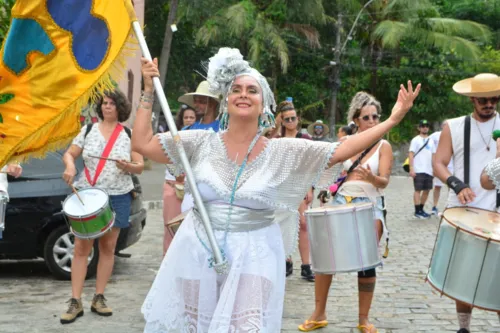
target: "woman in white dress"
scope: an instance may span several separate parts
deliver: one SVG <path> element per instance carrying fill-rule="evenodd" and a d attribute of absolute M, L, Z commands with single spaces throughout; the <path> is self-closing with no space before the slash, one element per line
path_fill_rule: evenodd
<path fill-rule="evenodd" d="M 379 125 L 347 140 L 341 145 L 324 142 L 288 139 L 270 140 L 260 135 L 261 129 L 273 122 L 271 110 L 275 106 L 273 94 L 265 78 L 245 61 L 238 50 L 223 48 L 210 60 L 207 77 L 213 94 L 222 94 L 221 113 L 221 132 L 191 130 L 178 132 L 191 165 L 218 244 L 230 264 L 227 273 L 218 275 L 212 266 L 212 253 L 196 207 L 188 215 L 179 229 L 160 267 L 159 271 L 142 307 L 148 333 L 197 332 L 280 332 L 285 290 L 285 257 L 297 244 L 298 220 L 297 208 L 310 186 L 324 187 L 333 182 L 337 173 L 332 166 L 362 151 L 399 123 L 411 107 L 420 89 L 413 90 L 410 82 L 408 91 L 402 86 L 391 117 Z M 152 76 L 158 76 L 157 63 L 143 59 L 144 99 L 140 104 L 134 126 L 133 147 L 146 157 L 161 163 L 180 163 L 171 134 L 160 134 L 154 137 L 151 127 L 151 101 L 153 93 Z"/>

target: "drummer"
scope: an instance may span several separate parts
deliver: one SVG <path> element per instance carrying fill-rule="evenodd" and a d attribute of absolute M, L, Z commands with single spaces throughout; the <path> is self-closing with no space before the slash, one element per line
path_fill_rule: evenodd
<path fill-rule="evenodd" d="M 469 181 L 465 182 L 464 146 L 465 138 L 464 130 L 467 116 L 448 120 L 444 126 L 433 162 L 434 175 L 438 177 L 442 182 L 446 182 L 450 188 L 447 207 L 457 207 L 468 206 L 493 211 L 497 209 L 497 196 L 493 186 L 481 186 L 481 173 L 487 164 L 496 158 L 496 144 L 492 137 L 492 131 L 500 128 L 500 115 L 495 111 L 500 98 L 500 77 L 493 74 L 480 74 L 458 82 L 452 88 L 457 93 L 469 97 L 471 104 L 470 124 Z M 472 306 L 456 300 L 456 307 L 459 325 L 458 333 L 470 333 Z M 452 175 L 447 166 L 452 158 L 455 167 Z M 467 114 L 470 110 L 464 110 Z"/>
<path fill-rule="evenodd" d="M 379 240 L 384 233 L 386 240 L 388 236 L 383 213 L 383 190 L 388 185 L 393 161 L 391 144 L 384 140 L 379 140 L 367 150 L 351 159 L 344 162 L 344 169 L 349 170 L 353 165 L 357 165 L 352 172 L 348 173 L 346 181 L 342 184 L 333 200 L 333 205 L 343 205 L 349 203 L 374 202 L 375 206 L 375 222 Z M 348 122 L 354 121 L 356 127 L 353 133 L 361 133 L 379 124 L 382 109 L 380 103 L 371 95 L 365 92 L 358 92 L 351 101 L 348 113 Z M 376 283 L 376 272 L 373 268 L 358 272 L 359 312 L 359 320 L 357 328 L 363 333 L 373 333 L 378 331 L 368 319 Z M 311 331 L 328 325 L 326 318 L 326 306 L 329 290 L 332 280 L 332 275 L 316 274 L 315 289 L 315 309 L 311 316 L 299 327 L 300 331 Z"/>
<path fill-rule="evenodd" d="M 128 121 L 131 111 L 131 106 L 123 92 L 116 90 L 111 92 L 107 92 L 96 104 L 96 112 L 101 121 L 97 124 L 83 126 L 80 132 L 75 138 L 63 158 L 66 168 L 63 174 L 63 178 L 68 184 L 80 189 L 95 187 L 106 191 L 110 196 L 111 207 L 116 214 L 113 229 L 99 238 L 99 258 L 97 266 L 97 273 L 95 294 L 92 301 L 91 310 L 101 316 L 112 316 L 112 309 L 106 305 L 104 291 L 113 270 L 115 249 L 120 229 L 129 227 L 129 217 L 132 198 L 133 182 L 130 174 L 138 174 L 142 173 L 144 166 L 142 155 L 131 151 L 131 143 L 130 130 L 119 123 Z M 71 264 L 71 274 L 72 296 L 69 300 L 67 311 L 61 315 L 60 322 L 65 324 L 73 322 L 84 313 L 81 298 L 84 283 L 87 273 L 88 258 L 94 245 L 94 240 L 79 239 L 75 236 L 74 255 Z M 80 156 L 84 158 L 85 170 L 73 184 L 77 172 L 74 161 Z M 113 158 L 115 162 L 98 157 Z M 103 155 L 110 149 L 108 156 Z"/>

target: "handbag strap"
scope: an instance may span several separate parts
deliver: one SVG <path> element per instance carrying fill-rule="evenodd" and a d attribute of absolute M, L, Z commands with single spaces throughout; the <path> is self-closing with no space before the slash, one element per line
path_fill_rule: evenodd
<path fill-rule="evenodd" d="M 464 183 L 469 186 L 470 176 L 470 141 L 471 123 L 471 119 L 470 115 L 469 115 L 465 117 L 464 134 Z"/>
<path fill-rule="evenodd" d="M 414 156 L 414 158 L 428 145 L 430 138 L 428 138 L 427 141 L 425 141 L 424 145 L 420 148 Z"/>
<path fill-rule="evenodd" d="M 106 145 L 102 153 L 101 158 L 98 163 L 95 174 L 93 179 L 91 179 L 90 173 L 86 165 L 85 167 L 85 173 L 87 180 L 91 186 L 95 186 L 98 178 L 102 171 L 107 160 L 106 159 L 109 155 L 123 127 L 122 125 L 118 123 L 115 128 Z"/>
<path fill-rule="evenodd" d="M 359 157 L 351 166 L 348 170 L 347 173 L 348 174 L 352 172 L 361 162 L 364 157 L 381 141 L 379 140 L 377 140 L 377 141 L 364 151 Z M 338 185 L 338 187 L 339 189 L 346 180 L 348 178 L 347 175 L 341 180 L 341 181 Z"/>

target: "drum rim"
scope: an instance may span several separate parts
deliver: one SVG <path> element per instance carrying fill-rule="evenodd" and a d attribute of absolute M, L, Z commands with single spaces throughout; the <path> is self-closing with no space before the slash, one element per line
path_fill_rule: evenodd
<path fill-rule="evenodd" d="M 104 205 L 96 211 L 95 212 L 84 215 L 80 215 L 78 216 L 67 213 L 65 209 L 65 205 L 68 200 L 72 197 L 77 195 L 75 193 L 71 193 L 63 202 L 62 206 L 62 210 L 68 217 L 75 218 L 86 218 L 91 216 L 98 215 L 105 209 L 110 206 L 109 205 L 109 195 L 107 191 L 103 189 L 99 188 L 94 188 L 90 187 L 92 188 L 87 188 L 79 190 L 76 192 L 78 193 L 89 190 L 97 190 L 103 192 L 106 196 L 106 200 Z"/>
<path fill-rule="evenodd" d="M 445 209 L 442 214 L 442 219 L 443 219 L 448 223 L 461 231 L 483 239 L 497 243 L 500 243 L 500 239 L 497 239 L 481 235 L 465 229 L 462 227 L 451 221 L 445 217 L 445 212 L 449 210 L 458 209 L 475 209 L 500 215 L 500 213 L 493 211 L 485 209 L 474 207 L 462 206 L 464 207 L 450 207 Z"/>
<path fill-rule="evenodd" d="M 498 309 L 496 309 L 488 308 L 480 306 L 464 301 L 452 296 L 445 292 L 440 289 L 432 283 L 430 278 L 429 277 L 429 273 L 427 273 L 427 275 L 425 279 L 425 281 L 431 285 L 435 290 L 439 291 L 441 295 L 444 295 L 449 298 L 453 300 L 462 302 L 471 306 L 474 308 L 481 309 L 481 310 L 497 312 L 500 310 Z"/>
<path fill-rule="evenodd" d="M 313 215 L 320 215 L 322 216 L 329 213 L 334 212 L 349 212 L 354 211 L 351 207 L 360 206 L 360 208 L 355 211 L 361 211 L 372 209 L 374 209 L 374 204 L 371 202 L 363 202 L 361 203 L 350 203 L 341 205 L 329 206 L 318 207 L 311 209 L 305 210 L 304 214 L 315 216 Z M 330 208 L 332 208 L 335 210 L 326 210 Z"/>

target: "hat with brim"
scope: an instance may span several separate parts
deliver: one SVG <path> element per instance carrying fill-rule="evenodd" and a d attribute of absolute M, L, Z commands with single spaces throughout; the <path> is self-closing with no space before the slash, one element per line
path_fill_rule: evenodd
<path fill-rule="evenodd" d="M 205 96 L 213 99 L 220 103 L 220 97 L 209 92 L 209 85 L 207 81 L 202 81 L 198 86 L 195 92 L 185 94 L 179 97 L 178 100 L 180 102 L 188 105 L 193 108 L 194 108 L 194 96 Z"/>
<path fill-rule="evenodd" d="M 311 124 L 307 127 L 307 130 L 310 135 L 315 135 L 314 130 L 315 126 L 322 126 L 323 128 L 323 135 L 327 135 L 329 132 L 329 127 L 320 120 L 317 120 L 317 121 Z"/>
<path fill-rule="evenodd" d="M 477 75 L 472 78 L 465 79 L 458 82 L 453 85 L 453 90 L 459 94 L 471 97 L 491 97 L 500 96 L 500 77 L 494 74 L 487 73 L 483 73 Z"/>

